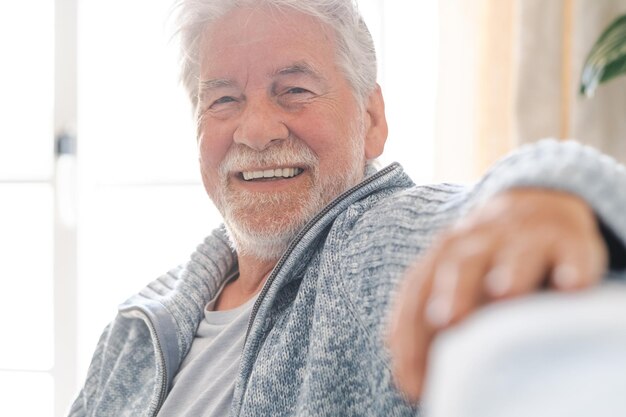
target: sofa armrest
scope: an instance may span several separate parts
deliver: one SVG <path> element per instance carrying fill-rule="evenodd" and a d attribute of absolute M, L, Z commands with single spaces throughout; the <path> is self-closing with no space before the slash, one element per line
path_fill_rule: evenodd
<path fill-rule="evenodd" d="M 441 334 L 435 342 L 430 359 L 426 388 L 424 394 L 424 405 L 427 417 L 501 417 L 556 416 L 579 417 L 598 416 L 609 417 L 626 415 L 626 283 L 607 282 L 595 289 L 569 294 L 549 292 L 487 306 L 459 325 Z"/>

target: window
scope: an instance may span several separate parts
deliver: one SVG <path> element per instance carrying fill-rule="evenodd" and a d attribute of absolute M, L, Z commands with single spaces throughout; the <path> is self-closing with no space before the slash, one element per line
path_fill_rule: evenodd
<path fill-rule="evenodd" d="M 360 0 L 359 4 L 375 39 L 379 62 L 379 79 L 385 100 L 387 117 L 389 126 L 389 136 L 382 159 L 384 164 L 399 160 L 416 183 L 428 183 L 434 181 L 434 159 L 435 115 L 438 62 L 438 40 L 439 36 L 438 15 L 438 2 L 430 1 L 403 2 L 376 0 Z"/>
<path fill-rule="evenodd" d="M 0 71 L 0 121 L 0 250 L 3 275 L 3 290 L 0 296 L 0 331 L 3 335 L 3 341 L 0 345 L 0 389 L 3 393 L 3 399 L 0 403 L 0 415 L 23 416 L 53 416 L 54 380 L 53 270 L 54 242 L 53 148 L 54 58 L 54 5 L 51 1 L 40 0 L 32 2 L 13 2 L 0 6 L 0 49 L 2 56 Z M 33 392 L 37 393 L 38 401 L 32 401 Z M 31 11 L 37 7 L 37 14 Z"/>

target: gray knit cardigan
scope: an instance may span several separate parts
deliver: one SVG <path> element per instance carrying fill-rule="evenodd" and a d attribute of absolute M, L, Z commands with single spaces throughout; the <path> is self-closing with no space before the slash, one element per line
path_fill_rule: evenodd
<path fill-rule="evenodd" d="M 612 160 L 578 144 L 545 141 L 537 145 L 524 147 L 500 162 L 473 188 L 451 185 L 415 186 L 397 163 L 367 177 L 362 183 L 338 197 L 302 230 L 275 267 L 258 298 L 251 315 L 231 409 L 231 416 L 398 416 L 420 415 L 420 408 L 408 405 L 393 386 L 387 352 L 382 343 L 390 300 L 405 268 L 430 244 L 435 233 L 498 192 L 520 186 L 548 187 L 575 193 L 587 201 L 599 217 L 622 242 L 626 242 L 626 172 Z M 218 229 L 199 246 L 187 263 L 159 278 L 121 306 L 117 317 L 105 330 L 97 346 L 84 386 L 70 411 L 70 416 L 124 417 L 155 416 L 168 392 L 172 379 L 192 342 L 206 303 L 212 298 L 229 271 L 236 267 L 236 255 L 230 248 L 223 229 Z"/>

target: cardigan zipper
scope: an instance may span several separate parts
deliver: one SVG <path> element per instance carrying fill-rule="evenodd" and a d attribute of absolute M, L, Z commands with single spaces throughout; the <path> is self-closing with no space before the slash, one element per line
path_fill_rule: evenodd
<path fill-rule="evenodd" d="M 350 195 L 370 184 L 397 168 L 398 164 L 393 163 L 375 174 L 367 178 L 358 184 L 347 190 L 341 194 L 309 221 L 290 243 L 284 254 L 283 254 L 267 279 L 252 309 L 244 342 L 244 349 L 248 339 L 254 320 L 262 303 L 278 273 L 295 248 L 312 227 L 329 212 Z"/>

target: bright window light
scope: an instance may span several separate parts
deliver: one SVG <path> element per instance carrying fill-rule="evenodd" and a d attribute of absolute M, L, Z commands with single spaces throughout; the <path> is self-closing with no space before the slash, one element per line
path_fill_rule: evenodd
<path fill-rule="evenodd" d="M 53 417 L 54 391 L 54 383 L 51 375 L 44 373 L 31 373 L 9 372 L 0 371 L 0 392 L 2 392 L 2 399 L 0 402 L 0 415 L 4 416 L 19 417 Z"/>
<path fill-rule="evenodd" d="M 52 191 L 49 185 L 0 185 L 0 195 L 2 199 L 0 206 L 0 251 L 2 255 L 3 290 L 0 294 L 0 334 L 9 335 L 0 346 L 0 369 L 43 371 L 50 370 L 53 364 L 52 256 L 53 250 L 52 223 Z"/>
<path fill-rule="evenodd" d="M 53 12 L 54 2 L 49 0 L 36 0 L 34 1 L 15 1 L 4 3 L 0 9 L 0 108 L 0 180 L 44 180 L 49 178 L 52 170 L 52 130 L 54 79 L 54 41 Z"/>
<path fill-rule="evenodd" d="M 186 181 L 199 181 L 194 124 L 188 99 L 178 83 L 178 44 L 173 40 L 170 25 L 171 7 L 174 2 L 147 0 L 116 0 L 104 1 L 86 0 L 81 2 L 79 21 L 79 151 L 84 162 L 82 174 L 91 177 L 98 183 L 140 183 Z"/>

